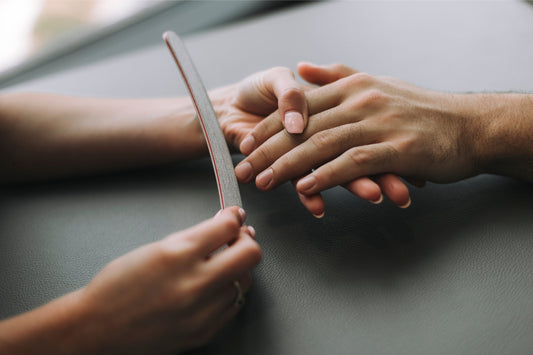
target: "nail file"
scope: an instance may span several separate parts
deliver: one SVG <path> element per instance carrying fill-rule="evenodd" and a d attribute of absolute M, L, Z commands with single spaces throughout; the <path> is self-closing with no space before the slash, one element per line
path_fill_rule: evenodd
<path fill-rule="evenodd" d="M 163 34 L 163 38 L 167 45 L 175 61 L 190 94 L 200 122 L 208 148 L 215 174 L 218 189 L 221 208 L 232 206 L 238 206 L 242 207 L 242 202 L 233 164 L 225 138 L 212 105 L 205 88 L 190 56 L 182 40 L 173 31 L 168 31 Z"/>

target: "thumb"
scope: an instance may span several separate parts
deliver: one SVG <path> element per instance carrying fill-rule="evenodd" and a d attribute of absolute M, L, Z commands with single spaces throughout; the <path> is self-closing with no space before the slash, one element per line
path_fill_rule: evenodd
<path fill-rule="evenodd" d="M 358 73 L 358 71 L 342 64 L 318 65 L 306 62 L 300 62 L 297 66 L 298 73 L 303 79 L 312 84 L 319 85 L 325 85 L 333 82 L 356 73 Z"/>

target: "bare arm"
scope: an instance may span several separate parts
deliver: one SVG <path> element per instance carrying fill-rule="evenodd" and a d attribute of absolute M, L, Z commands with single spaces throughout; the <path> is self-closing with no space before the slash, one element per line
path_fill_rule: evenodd
<path fill-rule="evenodd" d="M 236 206 L 224 210 L 218 215 L 186 230 L 171 235 L 161 240 L 141 247 L 109 263 L 86 287 L 68 294 L 34 310 L 0 322 L 0 354 L 110 354 L 125 353 L 132 354 L 175 353 L 203 345 L 219 330 L 239 312 L 240 306 L 233 304 L 236 292 L 233 282 L 238 279 L 242 292 L 246 293 L 251 285 L 251 271 L 260 261 L 262 255 L 251 228 L 242 225 L 246 216 Z M 213 256 L 214 251 L 227 244 L 231 245 Z"/>
<path fill-rule="evenodd" d="M 194 109 L 187 98 L 151 99 L 138 100 L 82 98 L 36 93 L 13 93 L 0 96 L 0 174 L 2 182 L 28 180 L 67 176 L 82 173 L 124 169 L 128 167 L 162 163 L 184 158 L 198 157 L 206 151 L 201 130 L 194 116 Z"/>

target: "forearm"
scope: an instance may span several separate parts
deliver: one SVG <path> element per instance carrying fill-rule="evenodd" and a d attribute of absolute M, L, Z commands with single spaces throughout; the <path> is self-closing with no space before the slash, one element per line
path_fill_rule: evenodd
<path fill-rule="evenodd" d="M 533 95 L 521 94 L 476 94 L 464 96 L 473 103 L 470 107 L 469 119 L 476 122 L 473 126 L 471 136 L 476 154 L 476 159 L 481 172 L 503 175 L 518 178 L 526 181 L 533 182 Z"/>
<path fill-rule="evenodd" d="M 94 341 L 96 344 L 96 339 L 86 339 L 83 335 L 83 318 L 79 302 L 81 290 L 66 295 L 34 310 L 6 320 L 0 321 L 0 354 L 31 354 L 35 353 L 44 354 L 70 354 L 75 353 L 79 354 L 88 353 L 90 342 Z"/>
<path fill-rule="evenodd" d="M 1 182 L 20 181 L 69 176 L 77 174 L 123 169 L 131 167 L 170 162 L 180 159 L 197 157 L 205 153 L 205 143 L 190 101 L 184 98 L 154 99 L 108 99 L 80 98 L 34 93 L 15 93 L 0 95 L 0 178 Z"/>

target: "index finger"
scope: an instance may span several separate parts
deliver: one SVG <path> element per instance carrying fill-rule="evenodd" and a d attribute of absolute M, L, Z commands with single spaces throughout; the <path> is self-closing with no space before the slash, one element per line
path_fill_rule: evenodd
<path fill-rule="evenodd" d="M 244 222 L 245 216 L 244 210 L 236 206 L 225 209 L 218 213 L 215 217 L 202 222 L 186 230 L 175 233 L 167 237 L 163 242 L 171 250 L 175 245 L 179 250 L 179 246 L 184 242 L 191 246 L 194 251 L 202 257 L 206 257 L 223 246 L 233 241 L 239 236 L 240 229 Z"/>

